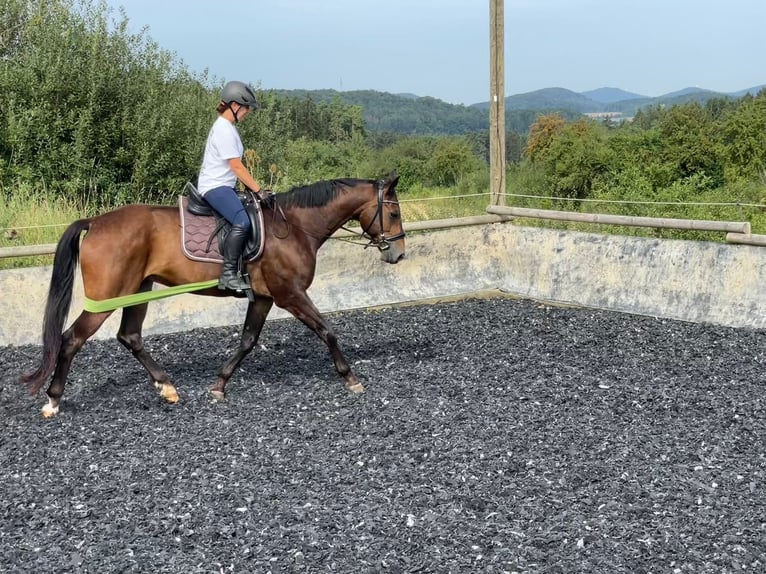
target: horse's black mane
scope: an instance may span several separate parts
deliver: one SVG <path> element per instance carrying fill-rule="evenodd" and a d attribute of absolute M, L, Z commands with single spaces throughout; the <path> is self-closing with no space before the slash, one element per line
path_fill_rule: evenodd
<path fill-rule="evenodd" d="M 362 184 L 375 182 L 373 180 L 350 178 L 337 179 L 320 181 L 304 186 L 295 187 L 284 193 L 279 193 L 272 196 L 282 208 L 292 207 L 307 207 L 311 208 L 324 206 L 336 198 L 340 191 L 347 187 L 353 187 Z"/>

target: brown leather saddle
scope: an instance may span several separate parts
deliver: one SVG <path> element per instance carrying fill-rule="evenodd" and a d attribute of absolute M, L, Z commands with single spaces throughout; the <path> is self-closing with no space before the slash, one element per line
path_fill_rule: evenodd
<path fill-rule="evenodd" d="M 218 263 L 222 262 L 222 247 L 231 225 L 208 204 L 190 181 L 184 188 L 183 194 L 179 196 L 179 209 L 182 232 L 182 251 L 191 260 Z M 239 195 L 250 220 L 251 226 L 251 234 L 243 254 L 243 260 L 249 262 L 257 259 L 262 255 L 264 233 L 261 200 L 257 194 L 249 190 Z"/>

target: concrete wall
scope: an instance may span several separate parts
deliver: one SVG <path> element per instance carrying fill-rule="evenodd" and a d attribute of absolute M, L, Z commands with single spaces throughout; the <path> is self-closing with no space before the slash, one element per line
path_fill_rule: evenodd
<path fill-rule="evenodd" d="M 761 247 L 707 242 L 651 239 L 558 231 L 501 224 L 495 224 L 411 234 L 407 239 L 407 258 L 395 266 L 379 261 L 377 251 L 341 241 L 329 241 L 320 252 L 317 275 L 309 294 L 323 312 L 462 296 L 491 289 L 538 300 L 690 321 L 761 329 L 766 328 L 766 249 Z M 39 344 L 43 310 L 50 278 L 50 267 L 0 271 L 0 345 Z M 242 323 L 246 302 L 232 299 L 201 297 L 189 294 L 151 302 L 144 333 L 151 334 Z M 112 337 L 117 331 L 120 313 L 116 312 L 95 337 Z M 72 317 L 82 309 L 82 287 L 76 283 Z M 275 308 L 269 318 L 285 317 L 285 312 Z"/>

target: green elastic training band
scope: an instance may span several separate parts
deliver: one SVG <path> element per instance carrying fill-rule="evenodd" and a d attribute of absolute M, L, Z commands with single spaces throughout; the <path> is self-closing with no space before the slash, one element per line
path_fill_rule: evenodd
<path fill-rule="evenodd" d="M 151 291 L 132 294 L 104 300 L 96 301 L 85 297 L 84 302 L 84 310 L 94 313 L 106 312 L 120 308 L 140 304 L 149 301 L 168 297 L 180 294 L 201 290 L 218 285 L 218 279 L 175 286 Z"/>

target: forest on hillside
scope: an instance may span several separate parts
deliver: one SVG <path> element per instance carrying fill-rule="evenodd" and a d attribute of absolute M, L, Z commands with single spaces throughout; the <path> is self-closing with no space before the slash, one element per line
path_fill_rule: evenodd
<path fill-rule="evenodd" d="M 474 132 L 486 132 L 489 128 L 489 107 L 482 105 L 469 106 L 450 104 L 431 97 L 404 96 L 370 90 L 348 91 L 340 92 L 333 90 L 273 90 L 276 95 L 320 102 L 338 101 L 361 108 L 366 131 L 373 133 L 395 133 L 405 135 L 459 135 Z M 517 134 L 526 134 L 540 112 L 556 112 L 569 119 L 577 119 L 581 114 L 566 98 L 556 101 L 540 100 L 541 105 L 506 109 L 506 129 Z"/>
<path fill-rule="evenodd" d="M 481 102 L 467 106 L 450 104 L 431 97 L 420 97 L 409 94 L 394 94 L 369 90 L 357 91 L 326 90 L 274 90 L 277 94 L 323 102 L 339 100 L 344 103 L 361 107 L 366 129 L 371 132 L 392 132 L 410 135 L 454 135 L 486 130 L 489 126 L 489 102 Z M 621 121 L 630 118 L 639 111 L 659 106 L 667 107 L 695 102 L 705 105 L 709 100 L 720 99 L 736 100 L 748 94 L 755 95 L 766 86 L 755 86 L 733 94 L 725 94 L 697 88 L 690 88 L 658 97 L 647 97 L 607 88 L 586 93 L 578 93 L 562 88 L 548 88 L 505 97 L 506 129 L 510 132 L 526 134 L 538 115 L 556 113 L 574 121 L 583 115 L 608 112 L 617 113 Z"/>
<path fill-rule="evenodd" d="M 186 67 L 144 33 L 130 34 L 125 17 L 115 15 L 102 0 L 0 0 L 0 89 L 4 99 L 0 112 L 0 195 L 24 194 L 65 197 L 86 209 L 101 209 L 131 202 L 172 202 L 187 180 L 195 177 L 221 85 Z M 589 120 L 579 115 L 537 110 L 524 112 L 525 129 L 506 131 L 509 193 L 547 198 L 538 205 L 586 209 L 583 200 L 636 201 L 620 208 L 631 214 L 654 215 L 697 215 L 695 204 L 709 204 L 706 217 L 715 216 L 718 203 L 737 203 L 748 206 L 742 216 L 763 220 L 766 201 L 766 92 L 737 98 L 718 98 L 639 110 L 632 122 L 615 125 Z M 441 101 L 426 98 L 410 99 L 413 107 L 401 106 L 401 97 L 376 108 L 377 124 L 366 115 L 365 106 L 372 94 L 360 92 L 354 104 L 337 97 L 316 98 L 309 94 L 259 91 L 260 108 L 239 126 L 247 150 L 245 159 L 258 179 L 277 191 L 323 179 L 339 177 L 373 177 L 396 170 L 401 174 L 400 191 L 408 194 L 436 187 L 447 194 L 486 193 L 488 189 L 488 129 L 472 114 L 485 112 L 464 106 L 460 117 L 442 111 Z M 420 135 L 414 127 L 448 121 L 454 133 Z M 680 208 L 667 205 L 682 201 Z"/>

